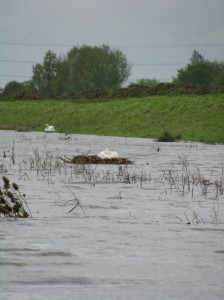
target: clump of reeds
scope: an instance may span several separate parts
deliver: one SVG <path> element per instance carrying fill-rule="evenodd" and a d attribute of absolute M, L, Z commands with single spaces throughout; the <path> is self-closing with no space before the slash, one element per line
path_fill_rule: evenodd
<path fill-rule="evenodd" d="M 188 193 L 191 193 L 192 199 L 194 196 L 194 192 L 196 188 L 201 190 L 201 194 L 206 198 L 210 193 L 210 197 L 213 197 L 214 199 L 218 199 L 220 195 L 223 195 L 224 188 L 223 179 L 217 180 L 207 179 L 203 177 L 199 168 L 200 167 L 196 167 L 192 168 L 189 162 L 185 156 L 179 156 L 177 161 L 171 163 L 168 169 L 164 170 L 163 177 L 162 175 L 162 180 L 169 183 L 171 187 L 171 191 L 174 187 L 180 196 L 184 196 Z"/>
<path fill-rule="evenodd" d="M 3 187 L 0 187 L 0 215 L 11 217 L 28 218 L 26 217 L 32 216 L 26 201 L 25 199 L 25 195 L 20 193 L 19 186 L 15 183 L 11 184 L 9 179 L 5 176 L 2 177 L 3 181 Z M 25 205 L 28 211 L 28 213 L 24 207 Z"/>

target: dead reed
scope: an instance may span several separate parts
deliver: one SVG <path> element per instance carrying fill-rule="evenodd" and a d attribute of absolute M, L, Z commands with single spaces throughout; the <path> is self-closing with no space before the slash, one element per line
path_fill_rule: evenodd
<path fill-rule="evenodd" d="M 3 181 L 3 187 L 0 188 L 0 215 L 7 216 L 7 217 L 26 218 L 32 215 L 28 206 L 25 198 L 25 194 L 21 194 L 19 187 L 16 183 L 10 183 L 9 179 L 5 176 L 2 177 Z M 25 205 L 28 211 L 28 213 L 24 207 Z"/>
<path fill-rule="evenodd" d="M 192 198 L 194 197 L 196 188 L 201 190 L 201 195 L 207 198 L 209 194 L 209 196 L 216 199 L 223 194 L 224 189 L 223 178 L 220 178 L 220 180 L 213 180 L 210 178 L 205 178 L 201 173 L 199 167 L 190 165 L 188 159 L 184 156 L 179 156 L 177 161 L 172 162 L 168 165 L 164 171 L 161 179 L 164 183 L 168 183 L 172 192 L 173 188 L 183 198 L 186 194 L 190 193 Z"/>
<path fill-rule="evenodd" d="M 188 194 L 193 199 L 198 201 L 198 197 L 200 199 L 199 203 L 204 200 L 208 200 L 207 204 L 208 203 L 211 208 L 210 216 L 212 220 L 212 223 L 218 223 L 222 222 L 221 217 L 220 201 L 223 199 L 224 189 L 223 165 L 222 163 L 221 175 L 218 180 L 216 175 L 215 179 L 211 176 L 207 178 L 201 174 L 199 167 L 190 164 L 185 156 L 179 156 L 177 161 L 170 163 L 163 172 L 161 180 L 165 185 L 165 190 L 169 189 L 170 193 L 174 191 L 177 192 L 180 197 L 187 199 Z M 188 224 L 195 223 L 205 223 L 205 222 L 196 211 L 192 209 L 188 206 L 184 214 Z M 179 219 L 183 221 L 180 217 Z"/>

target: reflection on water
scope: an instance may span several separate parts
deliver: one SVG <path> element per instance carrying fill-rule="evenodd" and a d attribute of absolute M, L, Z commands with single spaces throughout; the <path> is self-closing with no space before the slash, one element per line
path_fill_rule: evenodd
<path fill-rule="evenodd" d="M 224 146 L 186 143 L 158 143 L 149 139 L 71 135 L 69 140 L 63 134 L 27 133 L 8 131 L 0 131 L 0 172 L 19 184 L 21 191 L 25 193 L 33 218 L 15 220 L 0 217 L 0 299 L 39 299 L 173 299 L 223 299 L 224 266 L 223 262 L 224 244 L 223 234 L 224 230 L 224 197 L 222 191 Z M 120 167 L 113 165 L 67 165 L 59 158 L 64 156 L 71 157 L 80 154 L 96 154 L 108 146 L 113 146 L 119 154 L 134 161 L 133 165 Z M 75 204 L 75 199 L 79 199 L 79 204 L 72 212 L 68 213 Z"/>

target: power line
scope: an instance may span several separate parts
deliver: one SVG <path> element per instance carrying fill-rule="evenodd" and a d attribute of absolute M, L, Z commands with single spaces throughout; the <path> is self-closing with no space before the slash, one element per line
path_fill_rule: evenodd
<path fill-rule="evenodd" d="M 137 45 L 119 45 L 119 47 L 124 48 L 177 48 L 194 47 L 224 47 L 224 43 L 205 44 L 200 43 L 202 44 L 155 44 Z"/>
<path fill-rule="evenodd" d="M 22 60 L 14 60 L 4 59 L 0 59 L 0 62 L 9 63 L 25 63 L 30 64 L 33 63 L 31 64 L 35 63 L 39 63 L 36 61 Z"/>
<path fill-rule="evenodd" d="M 4 45 L 17 46 L 23 46 L 40 47 L 74 47 L 74 45 L 70 44 L 53 44 L 37 43 L 30 43 L 14 42 L 0 42 L 0 45 Z"/>
<path fill-rule="evenodd" d="M 8 74 L 0 74 L 0 77 L 12 77 L 25 78 L 29 78 L 32 76 L 22 75 Z"/>
<path fill-rule="evenodd" d="M 122 48 L 176 48 L 195 47 L 224 47 L 224 43 L 200 43 L 196 44 L 192 43 L 193 44 L 136 44 L 118 45 L 114 45 L 115 47 Z M 74 44 L 53 44 L 55 43 L 50 44 L 40 43 L 12 42 L 8 42 L 2 41 L 4 42 L 0 42 L 0 45 L 20 46 L 39 47 L 74 47 Z"/>
<path fill-rule="evenodd" d="M 164 32 L 158 31 L 151 31 L 149 32 L 132 32 L 126 33 L 128 32 L 113 33 L 109 34 L 112 36 L 133 37 L 137 37 L 141 36 L 146 37 L 150 37 L 154 35 L 159 36 L 157 35 L 176 36 L 189 36 L 218 35 L 223 36 L 224 32 L 223 31 L 215 32 L 198 32 L 200 31 L 194 32 L 172 32 L 162 31 Z M 25 31 L 4 29 L 0 31 L 0 33 L 8 34 L 22 34 L 29 35 L 56 36 L 77 36 L 92 36 L 99 37 L 103 36 L 103 37 L 107 36 L 107 34 L 100 32 L 93 33 L 74 32 L 70 33 L 66 32 L 67 33 L 61 32 L 52 32 L 40 31 L 42 32 L 34 31 Z"/>
<path fill-rule="evenodd" d="M 136 66 L 175 66 L 186 65 L 186 63 L 173 62 L 169 63 L 163 62 L 159 63 L 149 62 L 147 63 L 134 63 L 131 65 Z M 23 60 L 18 60 L 4 59 L 0 59 L 0 62 L 7 63 L 20 63 L 31 64 L 35 64 L 39 63 L 37 61 Z"/>
<path fill-rule="evenodd" d="M 147 66 L 145 67 L 150 66 L 176 66 L 185 65 L 188 63 L 155 63 L 151 62 L 149 63 L 135 63 L 131 64 L 134 66 L 138 66 L 142 67 L 143 65 L 143 67 Z"/>

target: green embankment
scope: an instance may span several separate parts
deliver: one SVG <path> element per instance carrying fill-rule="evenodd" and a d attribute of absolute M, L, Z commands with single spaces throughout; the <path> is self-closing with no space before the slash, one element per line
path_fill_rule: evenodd
<path fill-rule="evenodd" d="M 132 98 L 122 99 L 86 101 L 56 100 L 0 100 L 0 129 L 11 129 L 29 131 L 43 131 L 45 123 L 54 125 L 58 132 L 62 132 L 82 134 L 90 134 L 114 136 L 157 138 L 165 131 L 175 134 L 180 134 L 182 140 L 189 141 L 199 141 L 207 143 L 224 143 L 224 94 L 217 94 L 213 95 L 159 96 L 150 96 L 139 98 Z"/>

